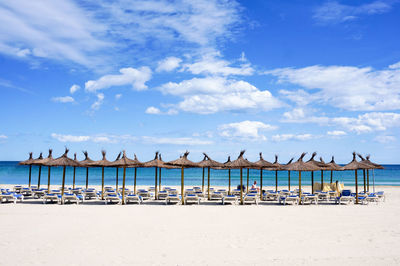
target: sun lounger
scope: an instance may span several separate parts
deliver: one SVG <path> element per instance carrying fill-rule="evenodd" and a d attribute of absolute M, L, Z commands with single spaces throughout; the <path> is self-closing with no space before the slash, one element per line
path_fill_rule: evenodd
<path fill-rule="evenodd" d="M 195 193 L 193 194 L 195 194 L 200 198 L 204 198 L 205 196 L 205 195 L 201 190 L 199 191 L 195 191 Z"/>
<path fill-rule="evenodd" d="M 61 201 L 61 195 L 50 193 L 46 193 L 43 197 L 43 204 L 45 204 L 49 202 L 55 202 L 60 203 Z"/>
<path fill-rule="evenodd" d="M 310 204 L 315 203 L 313 204 L 318 205 L 318 196 L 314 194 L 304 194 L 306 195 L 302 196 L 301 204 Z"/>
<path fill-rule="evenodd" d="M 126 204 L 130 203 L 134 203 L 141 204 L 142 200 L 143 199 L 139 196 L 135 194 L 127 194 L 129 195 L 125 195 L 125 202 Z"/>
<path fill-rule="evenodd" d="M 196 194 L 189 194 L 185 196 L 185 203 L 188 204 L 200 204 L 200 200 Z"/>
<path fill-rule="evenodd" d="M 5 202 L 12 202 L 16 203 L 17 201 L 18 200 L 23 201 L 24 197 L 22 194 L 18 194 L 14 192 L 2 192 L 0 196 L 0 203 Z"/>
<path fill-rule="evenodd" d="M 210 197 L 210 200 L 222 200 L 222 199 L 224 195 L 220 192 L 213 192 Z"/>
<path fill-rule="evenodd" d="M 366 201 L 369 203 L 370 202 L 374 202 L 378 204 L 380 200 L 377 194 L 375 193 L 371 193 L 366 197 Z"/>
<path fill-rule="evenodd" d="M 158 200 L 165 200 L 168 195 L 168 193 L 165 189 L 164 191 L 159 191 L 158 196 Z"/>
<path fill-rule="evenodd" d="M 181 200 L 180 196 L 176 195 L 168 195 L 165 200 L 165 204 L 167 204 L 165 205 L 174 203 L 176 204 L 180 204 Z"/>
<path fill-rule="evenodd" d="M 150 192 L 155 192 L 155 187 L 151 186 L 153 187 L 149 187 L 148 190 Z"/>
<path fill-rule="evenodd" d="M 266 191 L 266 192 L 263 196 L 263 200 L 270 201 L 275 201 L 279 199 L 279 192 L 271 191 Z"/>
<path fill-rule="evenodd" d="M 38 189 L 33 191 L 33 197 L 38 199 L 43 197 L 47 191 L 47 189 L 41 188 L 43 189 Z"/>
<path fill-rule="evenodd" d="M 202 192 L 202 191 L 201 187 L 193 187 L 193 190 L 196 192 Z"/>
<path fill-rule="evenodd" d="M 234 205 L 238 204 L 238 200 L 237 196 L 233 195 L 227 195 L 223 197 L 222 200 L 222 205 L 229 204 L 236 204 Z"/>
<path fill-rule="evenodd" d="M 107 194 L 104 198 L 105 204 L 111 203 L 115 203 L 116 202 L 117 204 L 121 204 L 122 202 L 122 196 L 118 194 L 114 193 L 109 193 L 111 194 Z"/>
<path fill-rule="evenodd" d="M 83 202 L 83 197 L 82 195 L 78 195 L 71 193 L 64 193 L 63 197 L 62 195 L 61 198 L 61 202 L 62 204 L 69 203 L 73 203 L 80 204 L 78 203 Z"/>
<path fill-rule="evenodd" d="M 340 204 L 347 204 L 354 203 L 355 199 L 351 194 L 351 191 L 349 190 L 342 190 L 342 192 L 340 196 L 336 198 L 336 199 L 335 203 Z"/>
<path fill-rule="evenodd" d="M 318 200 L 321 201 L 328 201 L 330 198 L 330 194 L 328 192 L 324 192 L 320 191 L 320 192 L 314 194 L 318 196 Z"/>
<path fill-rule="evenodd" d="M 250 193 L 252 194 L 248 194 L 244 196 L 243 203 L 246 204 L 254 204 L 258 205 L 258 199 L 257 194 L 256 194 Z"/>
<path fill-rule="evenodd" d="M 150 192 L 145 190 L 139 190 L 137 193 L 137 195 L 141 196 L 143 200 L 146 200 L 151 199 L 152 196 Z"/>
<path fill-rule="evenodd" d="M 17 185 L 13 187 L 13 191 L 18 194 L 21 194 L 21 191 L 23 187 L 19 185 Z"/>
<path fill-rule="evenodd" d="M 220 193 L 224 196 L 228 194 L 228 193 L 226 189 L 219 189 L 216 191 Z"/>
<path fill-rule="evenodd" d="M 86 201 L 86 199 L 91 199 L 93 198 L 97 199 L 98 197 L 97 191 L 94 189 L 86 189 L 88 190 L 83 190 L 83 194 Z"/>
<path fill-rule="evenodd" d="M 234 189 L 231 193 L 231 195 L 234 195 L 240 197 L 240 193 L 241 195 L 240 190 L 241 189 Z"/>
<path fill-rule="evenodd" d="M 299 203 L 299 196 L 295 195 L 290 195 L 286 196 L 280 196 L 279 199 L 279 203 L 285 205 L 288 203 L 292 203 L 294 205 L 298 205 Z"/>
<path fill-rule="evenodd" d="M 24 195 L 25 198 L 28 197 L 32 196 L 33 194 L 32 190 L 30 188 L 26 187 L 27 188 L 23 188 L 20 190 L 20 194 Z"/>
<path fill-rule="evenodd" d="M 381 201 L 385 201 L 385 196 L 384 191 L 379 191 L 377 192 L 376 193 L 376 194 Z"/>

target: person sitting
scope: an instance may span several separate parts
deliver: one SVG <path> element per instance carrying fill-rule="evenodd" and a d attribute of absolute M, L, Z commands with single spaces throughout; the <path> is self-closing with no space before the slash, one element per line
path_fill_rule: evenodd
<path fill-rule="evenodd" d="M 252 185 L 251 189 L 257 189 L 255 190 L 259 191 L 259 188 L 257 186 L 257 181 L 254 181 L 253 185 Z"/>

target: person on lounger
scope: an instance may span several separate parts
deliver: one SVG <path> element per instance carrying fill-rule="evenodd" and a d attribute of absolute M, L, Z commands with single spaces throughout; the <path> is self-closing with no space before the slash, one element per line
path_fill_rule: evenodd
<path fill-rule="evenodd" d="M 254 181 L 253 185 L 252 185 L 251 189 L 257 189 L 255 190 L 259 191 L 259 188 L 257 186 L 257 181 Z"/>

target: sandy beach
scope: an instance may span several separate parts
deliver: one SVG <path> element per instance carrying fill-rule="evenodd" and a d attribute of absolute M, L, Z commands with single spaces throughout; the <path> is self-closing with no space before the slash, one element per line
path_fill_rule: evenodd
<path fill-rule="evenodd" d="M 373 203 L 366 206 L 354 205 L 282 206 L 270 203 L 261 203 L 257 206 L 224 206 L 213 204 L 182 206 L 166 206 L 161 203 L 147 203 L 140 205 L 106 205 L 102 203 L 86 202 L 80 205 L 64 205 L 34 203 L 28 200 L 23 203 L 0 205 L 0 225 L 2 258 L 0 265 L 49 265 L 57 263 L 63 265 L 111 264 L 156 265 L 307 265 L 336 265 L 343 263 L 354 265 L 399 265 L 400 258 L 400 187 L 378 187 L 387 194 L 386 202 Z"/>

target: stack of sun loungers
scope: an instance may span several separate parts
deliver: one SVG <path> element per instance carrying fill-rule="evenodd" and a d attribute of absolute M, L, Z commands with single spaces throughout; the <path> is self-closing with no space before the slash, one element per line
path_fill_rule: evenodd
<path fill-rule="evenodd" d="M 19 201 L 23 201 L 24 200 L 24 196 L 21 194 L 11 191 L 8 189 L 1 189 L 0 194 L 0 203 L 14 202 L 15 204 L 19 199 Z"/>

